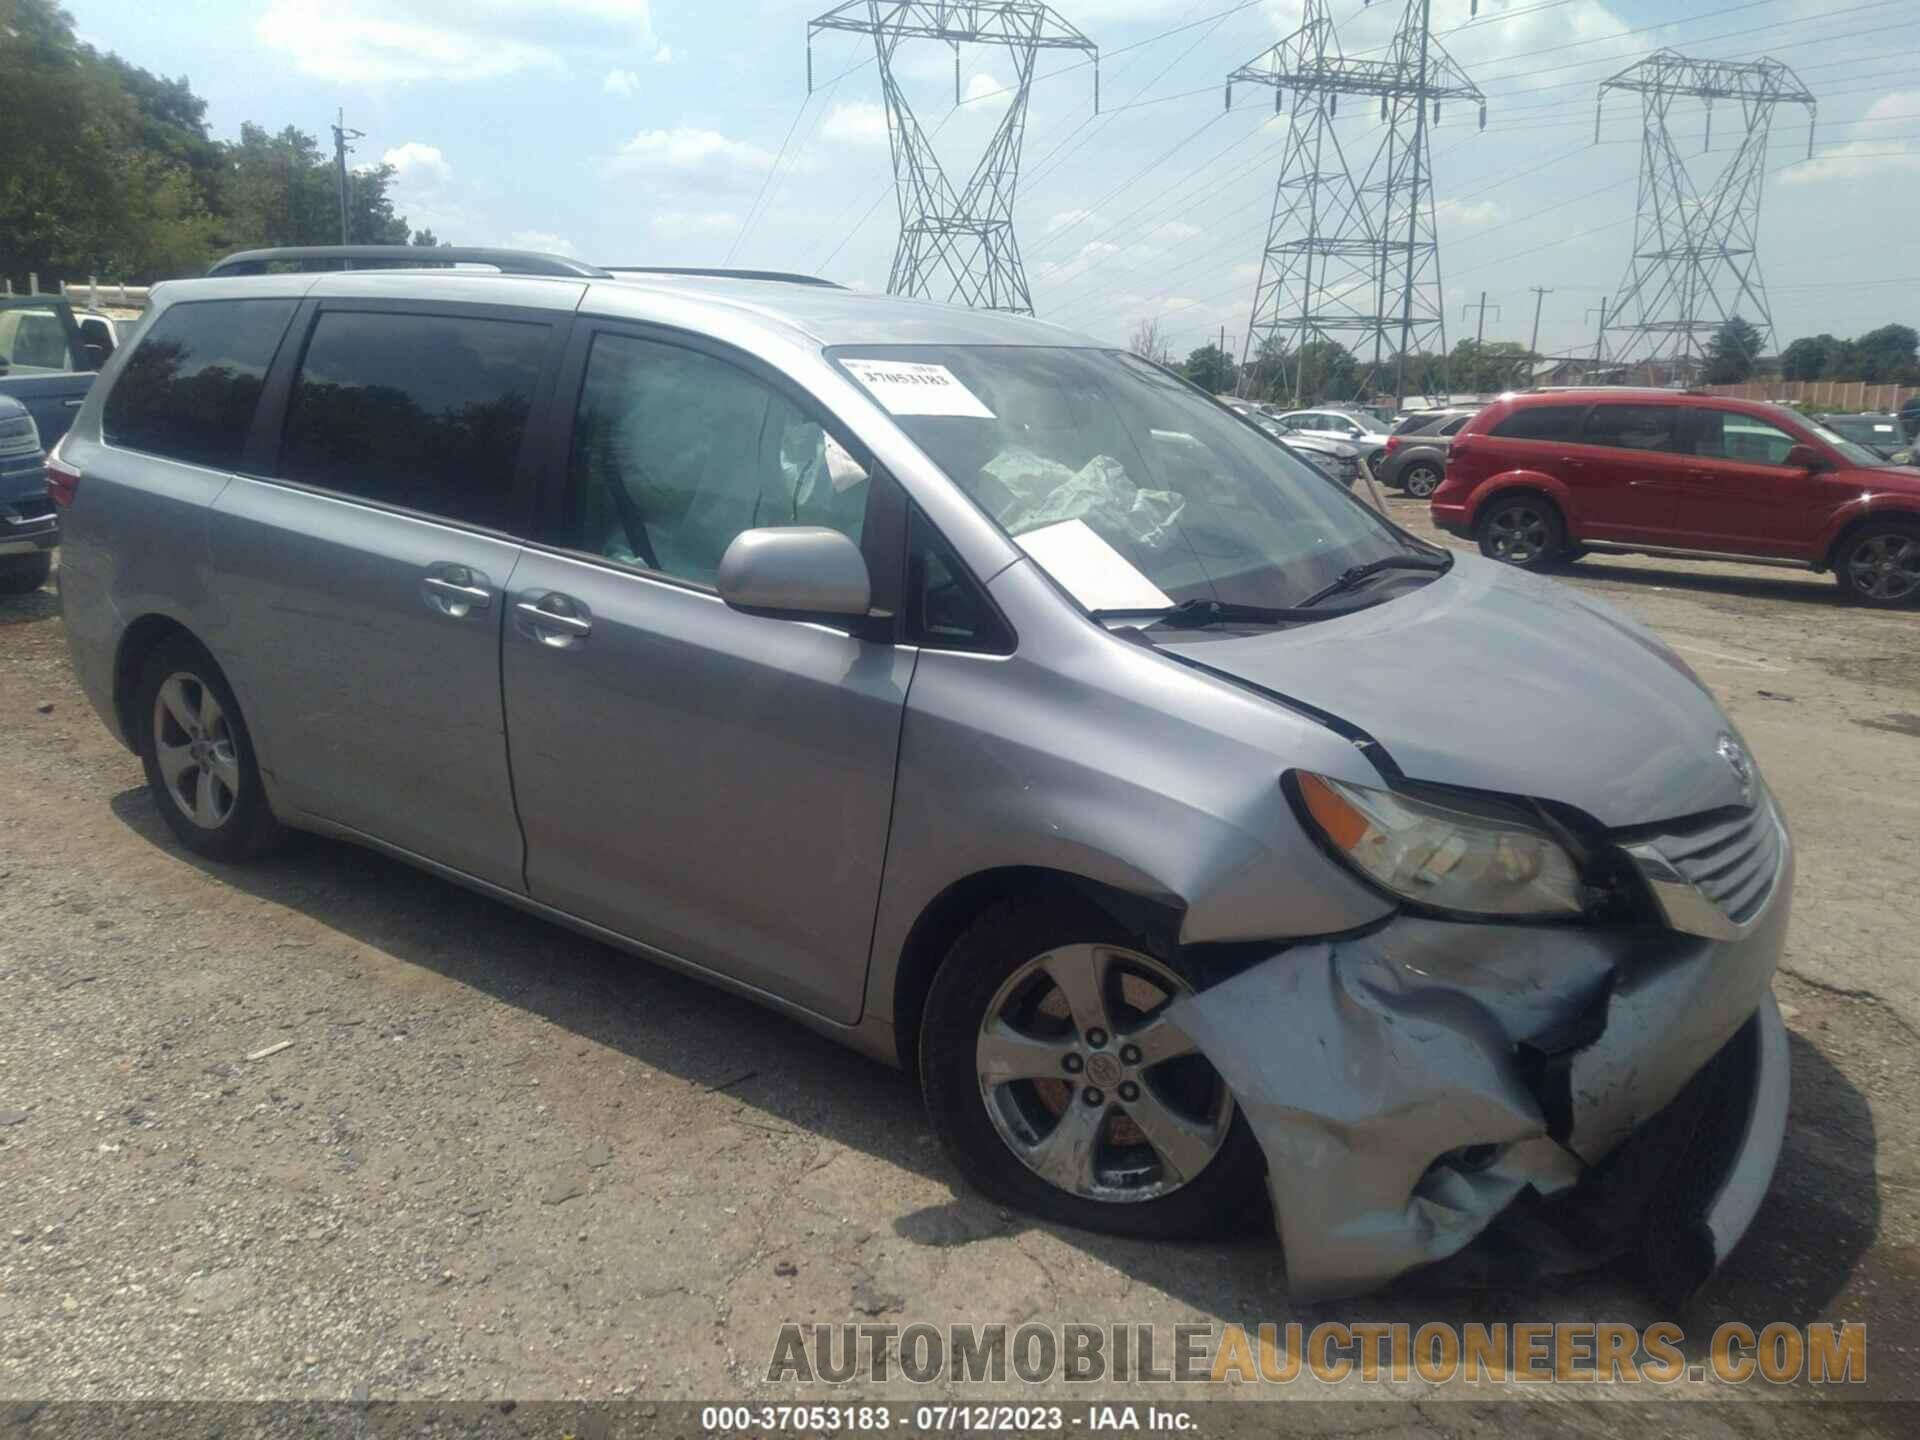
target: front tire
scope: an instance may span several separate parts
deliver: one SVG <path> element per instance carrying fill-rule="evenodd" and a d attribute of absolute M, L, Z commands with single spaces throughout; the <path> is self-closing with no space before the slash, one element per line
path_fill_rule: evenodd
<path fill-rule="evenodd" d="M 51 552 L 43 551 L 35 554 L 0 560 L 0 595 L 24 595 L 33 593 L 44 586 L 51 574 L 52 564 Z"/>
<path fill-rule="evenodd" d="M 160 644 L 145 660 L 135 697 L 141 757 L 149 788 L 164 820 L 184 845 L 209 859 L 233 863 L 266 850 L 281 834 L 264 791 L 249 734 L 238 703 L 216 662 L 199 643 L 182 634 Z"/>
<path fill-rule="evenodd" d="M 1490 500 L 1476 527 L 1481 554 L 1521 569 L 1535 571 L 1547 569 L 1561 559 L 1568 540 L 1564 520 L 1554 503 L 1537 494 L 1519 493 Z"/>
<path fill-rule="evenodd" d="M 1217 1234 L 1238 1224 L 1259 1199 L 1265 1160 L 1218 1072 L 1164 1016 L 1164 1007 L 1191 987 L 1177 969 L 1139 949 L 1140 942 L 1089 903 L 1031 896 L 993 905 L 956 941 L 934 978 L 923 1015 L 919 1048 L 921 1079 L 933 1127 L 967 1181 L 990 1197 L 1052 1221 L 1140 1238 L 1177 1239 Z"/>
<path fill-rule="evenodd" d="M 1833 572 L 1844 596 L 1856 603 L 1883 609 L 1909 608 L 1920 602 L 1920 525 L 1893 520 L 1868 523 L 1842 540 L 1834 553 Z"/>

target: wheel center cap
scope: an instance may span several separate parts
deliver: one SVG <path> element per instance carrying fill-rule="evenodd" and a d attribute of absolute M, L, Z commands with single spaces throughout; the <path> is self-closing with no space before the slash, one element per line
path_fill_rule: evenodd
<path fill-rule="evenodd" d="M 1096 1085 L 1107 1088 L 1116 1087 L 1124 1073 L 1121 1064 L 1113 1055 L 1106 1053 L 1094 1053 L 1087 1061 L 1086 1072 L 1090 1081 Z"/>

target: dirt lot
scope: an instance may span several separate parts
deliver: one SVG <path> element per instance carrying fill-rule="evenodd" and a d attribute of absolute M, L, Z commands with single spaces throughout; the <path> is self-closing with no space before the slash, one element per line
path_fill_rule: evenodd
<path fill-rule="evenodd" d="M 769 1014 L 373 855 L 319 840 L 230 873 L 191 860 L 167 838 L 132 759 L 110 740 L 71 682 L 54 593 L 0 602 L 0 1276 L 0 1395 L 16 1397 L 619 1397 L 730 1399 L 781 1394 L 762 1380 L 780 1322 L 1470 1320 L 1661 1318 L 1648 1300 L 1608 1273 L 1511 1291 L 1405 1287 L 1355 1303 L 1288 1309 L 1271 1238 L 1189 1247 L 1144 1245 L 1034 1225 L 958 1188 L 907 1080 Z M 1779 989 L 1793 1036 L 1796 1090 L 1787 1154 L 1752 1236 L 1681 1320 L 1696 1340 L 1722 1320 L 1866 1321 L 1873 1390 L 1912 1394 L 1920 1282 L 1920 1087 L 1916 1087 L 1920 916 L 1920 619 L 1843 608 L 1829 580 L 1785 572 L 1609 559 L 1583 562 L 1569 581 L 1627 608 L 1672 641 L 1726 702 L 1788 810 L 1803 853 L 1793 932 Z M 1564 1389 L 1509 1408 L 1517 1431 L 1594 1393 Z M 1863 1406 L 1769 1408 L 1796 1429 L 1817 1412 L 1849 1429 L 1867 1424 Z M 1396 1420 L 1410 1433 L 1453 1433 L 1450 1407 L 1427 1405 Z M 1621 1434 L 1645 1423 L 1602 1405 L 1583 1412 L 1583 1430 Z M 1353 1431 L 1354 1407 L 1316 1406 L 1300 1425 Z M 1407 1382 L 1354 1397 L 1448 1398 Z M 1422 527 L 1424 506 L 1393 500 L 1395 515 Z M 858 1392 L 928 1397 L 903 1382 Z"/>

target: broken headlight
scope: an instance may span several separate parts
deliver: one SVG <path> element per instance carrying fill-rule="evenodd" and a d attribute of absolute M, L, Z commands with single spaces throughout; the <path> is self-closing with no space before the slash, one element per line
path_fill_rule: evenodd
<path fill-rule="evenodd" d="M 1413 902 L 1440 910 L 1486 916 L 1550 918 L 1582 913 L 1583 887 L 1576 861 L 1550 833 L 1517 817 L 1480 815 L 1381 789 L 1353 785 L 1307 772 L 1293 772 L 1298 798 L 1315 829 L 1333 850 L 1379 887 Z"/>

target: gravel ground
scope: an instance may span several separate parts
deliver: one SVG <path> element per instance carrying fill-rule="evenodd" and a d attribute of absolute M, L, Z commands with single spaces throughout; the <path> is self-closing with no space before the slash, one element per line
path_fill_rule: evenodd
<path fill-rule="evenodd" d="M 109 738 L 72 683 L 52 590 L 0 605 L 0 1189 L 0 1395 L 21 1398 L 739 1398 L 793 1395 L 763 1380 L 780 1322 L 1381 1321 L 1664 1318 L 1621 1278 L 1605 1273 L 1508 1292 L 1429 1283 L 1343 1304 L 1288 1308 L 1269 1236 L 1204 1246 L 1147 1245 L 1036 1225 L 961 1188 L 927 1130 L 912 1083 L 770 1014 L 364 851 L 310 839 L 256 866 L 225 871 L 188 857 L 166 835 L 134 761 Z M 1827 579 L 1746 567 L 1586 561 L 1568 579 L 1625 607 L 1670 639 L 1724 699 L 1790 814 L 1802 852 L 1794 927 L 1778 988 L 1793 1037 L 1796 1089 L 1786 1157 L 1750 1239 L 1680 1319 L 1695 1338 L 1723 1320 L 1866 1321 L 1872 1391 L 1908 1394 L 1916 1340 L 1916 1094 L 1915 849 L 1920 822 L 1920 618 L 1843 608 Z M 1504 1408 L 1517 1432 L 1596 1395 L 1593 1387 L 1563 1387 Z M 1813 1415 L 1868 1429 L 1867 1407 L 1812 1405 L 1766 1412 L 1797 1430 Z M 1453 1433 L 1460 1408 L 1426 1405 L 1391 1419 L 1405 1433 Z M 1583 1408 L 1580 1428 L 1605 1435 L 1645 1429 L 1629 1410 Z M 1357 1406 L 1317 1406 L 1300 1423 L 1356 1433 Z M 1416 1383 L 1351 1388 L 1355 1398 L 1450 1399 Z M 856 1392 L 919 1399 L 942 1393 L 896 1382 Z M 1424 506 L 1393 499 L 1395 516 L 1424 529 Z M 1762 1423 L 1733 1416 L 1713 1425 L 1742 1434 Z"/>

